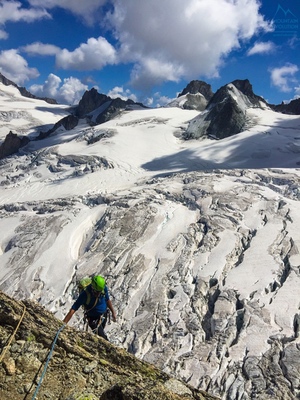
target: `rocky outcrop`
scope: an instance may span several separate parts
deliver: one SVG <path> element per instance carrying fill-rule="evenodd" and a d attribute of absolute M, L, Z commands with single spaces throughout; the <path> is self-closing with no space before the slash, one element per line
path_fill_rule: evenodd
<path fill-rule="evenodd" d="M 113 99 L 108 96 L 101 94 L 94 88 L 90 90 L 85 92 L 76 109 L 75 114 L 78 118 L 87 118 L 91 125 L 95 125 L 103 123 L 116 116 L 119 112 L 124 110 L 132 106 L 136 105 L 144 107 L 141 103 L 136 103 L 129 99 L 125 101 L 119 98 Z"/>
<path fill-rule="evenodd" d="M 280 105 L 270 105 L 271 108 L 275 111 L 280 112 L 285 114 L 300 115 L 300 98 L 293 100 L 287 104 L 282 102 Z"/>
<path fill-rule="evenodd" d="M 27 143 L 28 145 L 29 139 L 26 137 L 20 137 L 16 134 L 15 134 L 10 131 L 5 138 L 4 142 L 0 145 L 0 159 L 2 159 L 18 152 L 20 148 L 24 147 Z"/>
<path fill-rule="evenodd" d="M 96 124 L 97 125 L 105 122 L 115 117 L 122 111 L 135 104 L 132 100 L 129 99 L 125 101 L 119 98 L 115 98 L 117 99 L 112 99 L 105 110 L 97 115 L 95 120 Z"/>
<path fill-rule="evenodd" d="M 67 130 L 73 130 L 78 124 L 79 120 L 85 118 L 88 124 L 92 126 L 101 124 L 117 116 L 120 112 L 135 106 L 144 107 L 141 103 L 136 103 L 130 99 L 125 101 L 119 98 L 112 99 L 108 96 L 101 94 L 94 88 L 85 92 L 77 107 L 75 107 L 74 112 L 70 115 L 58 121 L 51 129 L 46 132 L 41 132 L 35 140 L 39 140 L 44 139 L 54 133 L 60 128 L 62 127 Z"/>
<path fill-rule="evenodd" d="M 168 106 L 173 107 L 179 107 L 184 109 L 188 109 L 202 111 L 205 109 L 209 101 L 212 97 L 213 93 L 211 89 L 211 85 L 210 85 L 203 81 L 193 80 L 186 87 L 178 96 L 175 100 L 168 104 Z"/>
<path fill-rule="evenodd" d="M 185 135 L 185 139 L 197 139 L 203 136 L 210 136 L 214 138 L 221 139 L 234 135 L 243 131 L 246 127 L 248 120 L 247 109 L 253 107 L 267 107 L 266 102 L 260 97 L 253 93 L 252 86 L 248 80 L 236 80 L 220 88 L 213 96 L 210 100 L 206 108 L 205 112 L 191 121 Z"/>
<path fill-rule="evenodd" d="M 58 129 L 62 127 L 66 130 L 70 130 L 74 129 L 77 125 L 79 120 L 76 116 L 72 115 L 70 115 L 65 117 L 59 121 L 49 130 L 45 132 L 41 132 L 37 137 L 35 140 L 41 140 L 46 138 L 56 131 Z"/>
<path fill-rule="evenodd" d="M 209 101 L 213 96 L 213 92 L 211 88 L 211 85 L 206 83 L 207 82 L 196 80 L 192 80 L 178 96 L 179 97 L 180 97 L 189 93 L 190 94 L 198 94 L 198 93 L 202 94 L 207 101 Z"/>
<path fill-rule="evenodd" d="M 85 116 L 101 106 L 106 103 L 110 103 L 111 99 L 107 96 L 103 94 L 98 93 L 98 92 L 94 87 L 90 90 L 85 92 L 76 109 L 75 113 L 78 118 L 84 118 Z"/>
<path fill-rule="evenodd" d="M 144 399 L 155 400 L 212 400 L 216 398 L 192 387 L 162 372 L 150 364 L 140 361 L 125 351 L 114 346 L 94 334 L 76 330 L 69 327 L 63 327 L 62 321 L 59 320 L 36 303 L 27 301 L 19 302 L 12 299 L 0 291 L 0 340 L 2 351 L 0 357 L 0 399 L 6 399 L 23 400 L 31 397 L 34 393 L 39 399 L 58 400 L 81 400 L 85 399 L 94 400 L 140 400 Z"/>
<path fill-rule="evenodd" d="M 267 105 L 266 101 L 261 97 L 255 94 L 254 94 L 252 86 L 249 80 L 245 79 L 246 80 L 234 80 L 232 83 L 237 89 L 247 97 L 252 105 L 252 106 L 259 107 L 264 106 L 262 105 Z"/>

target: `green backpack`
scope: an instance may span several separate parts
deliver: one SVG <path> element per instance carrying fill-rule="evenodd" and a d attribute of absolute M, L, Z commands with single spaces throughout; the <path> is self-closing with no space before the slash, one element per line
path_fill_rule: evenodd
<path fill-rule="evenodd" d="M 78 289 L 80 293 L 83 291 L 85 291 L 87 295 L 87 299 L 85 304 L 83 306 L 85 309 L 86 310 L 88 309 L 91 301 L 91 295 L 90 290 L 87 289 L 90 284 L 91 284 L 92 280 L 92 278 L 90 277 L 83 277 L 78 283 Z"/>
<path fill-rule="evenodd" d="M 78 283 L 78 285 L 77 285 L 80 292 L 86 289 L 87 286 L 91 284 L 92 280 L 92 278 L 90 277 L 85 277 L 81 279 Z"/>

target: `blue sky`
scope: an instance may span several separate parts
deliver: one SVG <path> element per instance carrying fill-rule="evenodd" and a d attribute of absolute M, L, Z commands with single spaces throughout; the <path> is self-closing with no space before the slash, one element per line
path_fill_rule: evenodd
<path fill-rule="evenodd" d="M 84 92 L 94 86 L 100 92 L 114 97 L 131 98 L 150 106 L 164 105 L 178 94 L 193 79 L 203 80 L 212 85 L 213 91 L 235 79 L 249 79 L 256 94 L 263 96 L 270 103 L 278 104 L 300 96 L 300 0 L 264 0 L 260 2 L 256 0 L 61 0 L 36 0 L 22 1 L 0 0 L 0 73 L 39 96 L 55 97 L 60 103 L 76 104 Z"/>

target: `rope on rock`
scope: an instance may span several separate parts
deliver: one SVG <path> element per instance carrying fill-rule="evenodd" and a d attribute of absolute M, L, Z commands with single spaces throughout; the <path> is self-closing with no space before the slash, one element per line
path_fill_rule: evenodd
<path fill-rule="evenodd" d="M 15 336 L 16 332 L 17 332 L 22 321 L 24 317 L 26 311 L 26 307 L 23 303 L 23 312 L 21 317 L 16 327 L 9 340 L 7 344 L 4 348 L 0 357 L 0 361 L 1 363 L 3 359 L 6 353 L 6 352 L 10 345 L 12 341 Z"/>
<path fill-rule="evenodd" d="M 32 399 L 32 400 L 36 399 L 36 396 L 39 390 L 43 380 L 46 373 L 47 368 L 53 352 L 56 342 L 60 333 L 66 325 L 67 324 L 63 324 L 59 329 L 56 334 L 55 338 L 52 344 L 52 346 L 48 354 L 48 356 L 45 364 L 44 369 L 41 376 L 35 391 L 33 396 Z"/>

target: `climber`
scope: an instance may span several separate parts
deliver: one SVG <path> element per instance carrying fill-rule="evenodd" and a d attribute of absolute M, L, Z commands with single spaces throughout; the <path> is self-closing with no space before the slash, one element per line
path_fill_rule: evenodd
<path fill-rule="evenodd" d="M 68 323 L 76 311 L 82 306 L 85 308 L 85 317 L 87 320 L 88 324 L 92 330 L 104 339 L 108 340 L 104 330 L 106 323 L 107 312 L 107 308 L 111 311 L 112 315 L 112 320 L 116 323 L 116 314 L 113 307 L 112 303 L 109 297 L 108 289 L 105 280 L 102 276 L 99 275 L 92 277 L 91 282 L 80 294 L 68 313 L 65 317 L 63 321 L 66 325 Z"/>

